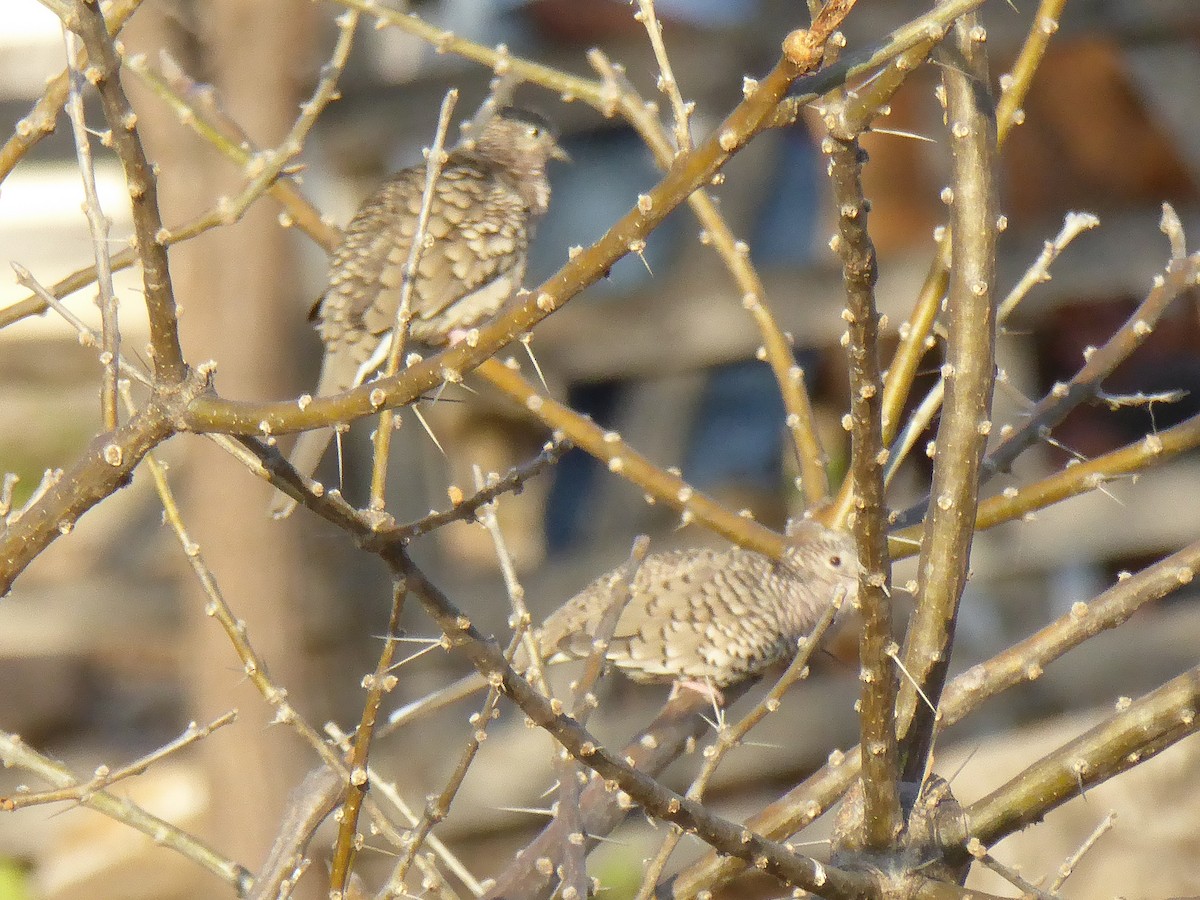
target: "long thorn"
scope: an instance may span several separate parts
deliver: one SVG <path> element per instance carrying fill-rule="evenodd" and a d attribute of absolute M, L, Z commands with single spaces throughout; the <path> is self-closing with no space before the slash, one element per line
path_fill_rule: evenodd
<path fill-rule="evenodd" d="M 423 428 L 440 452 L 445 456 L 447 455 L 442 445 L 436 436 L 425 418 L 416 405 L 410 407 Z"/>

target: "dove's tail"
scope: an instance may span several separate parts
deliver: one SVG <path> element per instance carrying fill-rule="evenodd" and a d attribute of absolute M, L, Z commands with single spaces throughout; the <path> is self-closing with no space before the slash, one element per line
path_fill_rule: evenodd
<path fill-rule="evenodd" d="M 342 392 L 362 381 L 352 353 L 344 352 L 326 353 L 315 396 L 325 396 Z M 289 457 L 290 464 L 303 476 L 312 477 L 323 457 L 334 434 L 331 427 L 301 433 Z M 290 515 L 299 502 L 281 491 L 276 491 L 268 512 L 273 518 L 282 519 Z"/>

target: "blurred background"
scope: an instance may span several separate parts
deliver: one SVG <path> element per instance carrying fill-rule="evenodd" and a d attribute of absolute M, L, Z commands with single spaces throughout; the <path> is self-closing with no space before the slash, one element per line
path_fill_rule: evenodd
<path fill-rule="evenodd" d="M 316 761 L 291 732 L 274 726 L 220 630 L 202 614 L 203 599 L 143 472 L 34 563 L 0 606 L 0 726 L 83 773 L 136 758 L 184 729 L 239 707 L 238 723 L 118 789 L 254 869 L 263 860 L 287 793 Z M 997 391 L 996 422 L 1011 422 L 1122 323 L 1169 255 L 1158 225 L 1162 201 L 1175 205 L 1189 234 L 1199 234 L 1200 130 L 1193 103 L 1200 86 L 1200 7 L 1188 0 L 1147 4 L 1073 0 L 1003 155 L 999 288 L 1005 293 L 1074 209 L 1098 214 L 1102 227 L 1077 239 L 1023 306 L 998 347 L 1007 382 Z M 643 262 L 633 257 L 537 328 L 532 345 L 551 392 L 724 503 L 778 527 L 803 510 L 784 441 L 782 405 L 735 287 L 685 208 L 652 235 Z M 201 438 L 182 436 L 163 448 L 190 529 L 276 680 L 311 722 L 358 722 L 362 675 L 374 667 L 391 593 L 385 570 L 305 510 L 283 524 L 266 520 L 267 488 Z M 1191 457 L 977 538 L 954 670 L 986 658 L 1115 580 L 1200 534 L 1200 461 Z M 324 285 L 326 255 L 280 221 L 271 199 L 258 200 L 241 222 L 173 248 L 171 258 L 188 361 L 216 360 L 218 390 L 234 398 L 291 398 L 313 387 L 321 349 L 305 315 Z M 826 245 L 834 223 L 815 133 L 806 123 L 765 134 L 732 162 L 716 195 L 736 234 L 749 244 L 777 318 L 795 338 L 836 478 L 844 472 L 847 450 L 839 263 Z M 335 6 L 290 0 L 147 0 L 124 32 L 126 46 L 156 61 L 164 49 L 194 78 L 214 85 L 221 105 L 261 148 L 281 140 L 333 47 Z M 419 161 L 447 87 L 460 88 L 459 119 L 485 97 L 490 72 L 399 32 L 361 26 L 341 90 L 305 145 L 301 189 L 338 225 L 386 173 Z M 968 801 L 1000 783 L 1008 766 L 1064 741 L 1120 695 L 1136 696 L 1195 663 L 1200 617 L 1189 598 L 1176 598 L 1116 634 L 1103 635 L 947 736 L 946 775 L 965 759 L 955 790 Z M 647 532 L 655 550 L 713 541 L 576 451 L 498 510 L 536 616 L 624 559 L 634 535 Z M 1068 896 L 1186 894 L 1200 889 L 1184 860 L 1199 851 L 1195 818 L 1152 817 L 1154 794 L 1197 781 L 1194 740 L 1170 751 L 1125 786 L 1108 786 L 1058 813 L 1039 841 L 1001 845 L 1028 875 L 1052 871 L 1112 807 L 1121 811 L 1103 857 L 1086 860 Z M 224 897 L 217 883 L 143 837 L 89 812 L 38 808 L 0 817 L 0 897 Z M 929 265 L 948 167 L 933 65 L 912 76 L 881 126 L 933 139 L 868 135 L 866 181 L 881 269 L 878 297 L 893 332 L 905 318 Z M 69 464 L 100 426 L 95 356 L 52 314 L 0 329 L 0 470 L 20 473 L 19 502 L 47 469 Z M 551 211 L 539 227 L 528 283 L 532 286 L 601 234 L 659 177 L 653 159 L 627 126 L 529 85 L 516 98 L 554 121 L 574 164 L 554 167 Z M 585 50 L 601 46 L 651 98 L 657 67 L 628 3 L 611 0 L 429 0 L 410 7 L 439 28 L 589 77 Z M 402 520 L 446 506 L 449 483 L 470 492 L 472 466 L 500 472 L 535 454 L 548 434 L 505 400 L 477 384 L 421 406 L 444 454 L 408 413 L 393 451 L 390 508 Z M 855 623 L 850 624 L 751 747 L 733 755 L 712 790 L 723 814 L 745 816 L 856 739 Z M 704 137 L 741 97 L 742 75 L 765 73 L 805 5 L 774 0 L 658 0 L 667 45 L 684 97 L 697 103 L 692 135 Z M 1106 384 L 1111 392 L 1186 390 L 1184 400 L 1143 409 L 1081 408 L 990 492 L 1128 443 L 1200 410 L 1200 321 L 1191 296 Z M 66 119 L 0 186 L 0 259 L 23 263 L 46 285 L 92 261 L 70 131 Z M 502 807 L 538 806 L 548 770 L 514 761 L 551 757 L 547 739 L 506 712 L 468 781 L 441 833 L 485 873 L 526 842 L 540 820 Z M 162 216 L 169 227 L 188 221 L 239 189 L 243 177 L 129 78 L 147 150 L 160 167 Z M 8 135 L 65 61 L 58 21 L 34 0 L 7 0 L 0 29 L 0 123 Z M 459 523 L 420 540 L 413 553 L 485 630 L 502 631 L 509 607 L 485 531 Z M 373 758 L 415 802 L 443 784 L 475 703 L 377 746 Z M 663 692 L 609 679 L 597 731 L 618 741 L 654 714 Z M 1032 2 L 984 7 L 994 76 L 1006 71 L 1031 23 Z M 860 3 L 845 29 L 851 50 L 871 45 L 928 3 Z M 658 838 L 640 819 L 592 858 L 607 878 L 632 877 Z M 395 702 L 419 697 L 467 667 L 438 651 L 402 669 Z M 97 147 L 101 200 L 118 242 L 131 233 L 118 162 Z M 369 475 L 368 422 L 346 440 L 345 493 L 362 503 Z M 118 276 L 126 345 L 146 345 L 137 275 Z M 921 496 L 929 474 L 920 453 L 896 481 L 895 507 Z M 0 310 L 26 296 L 12 276 L 0 276 Z M 413 635 L 431 635 L 433 626 L 412 607 L 404 622 Z M 1152 872 L 1134 863 L 1154 834 L 1160 845 Z M 931 385 L 939 360 L 931 356 L 913 402 Z M 97 319 L 89 288 L 71 306 Z M 29 779 L 5 771 L 0 794 Z M 688 760 L 671 771 L 676 786 L 695 768 Z M 88 102 L 89 123 L 102 127 L 98 103 Z"/>

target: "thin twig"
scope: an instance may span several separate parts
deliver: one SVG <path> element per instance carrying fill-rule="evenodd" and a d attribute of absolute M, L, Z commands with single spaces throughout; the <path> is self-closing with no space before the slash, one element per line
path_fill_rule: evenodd
<path fill-rule="evenodd" d="M 71 800 L 83 804 L 90 796 L 127 778 L 143 774 L 150 766 L 188 746 L 207 737 L 218 729 L 235 721 L 237 717 L 237 710 L 231 710 L 203 727 L 192 721 L 179 736 L 135 761 L 115 770 L 103 765 L 96 769 L 92 778 L 87 781 L 49 791 L 21 793 L 9 796 L 0 797 L 0 810 L 12 811 L 30 806 Z"/>
<path fill-rule="evenodd" d="M 668 97 L 673 114 L 676 145 L 676 154 L 690 151 L 692 147 L 689 122 L 695 103 L 684 103 L 662 37 L 662 25 L 657 17 L 653 0 L 637 0 L 638 9 L 633 18 L 642 23 L 647 33 L 659 70 L 657 85 L 658 90 Z"/>
<path fill-rule="evenodd" d="M 460 757 L 459 762 L 442 792 L 428 802 L 420 823 L 412 834 L 379 900 L 388 900 L 400 892 L 412 860 L 433 828 L 444 819 L 456 794 L 486 735 L 485 729 L 492 718 L 499 701 L 498 685 L 492 683 L 480 714 L 470 720 L 476 729 Z M 478 519 L 488 531 L 493 541 L 513 612 L 509 620 L 514 632 L 505 656 L 506 661 L 511 661 L 519 648 L 524 649 L 529 661 L 529 677 L 542 693 L 549 695 L 549 686 L 544 671 L 540 653 L 530 627 L 532 620 L 524 601 L 524 589 L 519 580 L 496 516 L 496 500 L 479 508 Z M 476 492 L 482 492 L 485 486 L 482 471 L 475 467 Z"/>
<path fill-rule="evenodd" d="M 103 337 L 89 326 L 48 289 L 41 285 L 28 269 L 19 263 L 11 262 L 20 284 L 31 291 L 45 303 L 46 307 L 52 309 L 75 329 L 83 346 L 100 347 Z M 139 367 L 129 362 L 118 353 L 115 360 L 120 374 L 126 378 L 130 378 L 146 386 L 152 386 L 152 378 Z"/>
<path fill-rule="evenodd" d="M 708 192 L 700 188 L 689 196 L 688 203 L 700 224 L 705 241 L 716 251 L 737 285 L 743 306 L 753 317 L 763 339 L 761 355 L 772 369 L 784 404 L 785 418 L 800 476 L 800 488 L 809 507 L 819 506 L 828 496 L 827 458 L 817 435 L 813 412 L 804 381 L 804 372 L 797 364 L 790 339 L 779 326 L 771 310 L 762 280 L 750 257 L 747 245 L 736 238 Z M 635 128 L 664 170 L 672 166 L 674 154 L 665 129 L 647 102 L 642 99 L 621 68 L 613 63 L 597 48 L 588 53 L 588 60 L 610 87 L 614 114 L 618 111 Z M 638 201 L 640 208 L 651 202 L 649 195 L 641 195 Z"/>
<path fill-rule="evenodd" d="M 404 846 L 404 851 L 393 870 L 385 886 L 378 894 L 376 900 L 392 900 L 397 897 L 405 896 L 404 881 L 414 859 L 434 828 L 445 818 L 456 795 L 486 736 L 486 729 L 495 716 L 500 696 L 499 686 L 492 684 L 480 712 L 471 717 L 472 734 L 461 754 L 455 768 L 440 794 L 429 797 L 419 823 L 410 832 Z M 528 622 L 517 624 L 513 637 L 504 653 L 506 663 L 511 661 L 527 632 Z"/>
<path fill-rule="evenodd" d="M 157 844 L 170 848 L 236 889 L 239 896 L 245 896 L 253 884 L 252 872 L 224 856 L 203 842 L 168 822 L 148 812 L 125 797 L 119 797 L 102 789 L 80 797 L 81 804 L 147 835 Z M 32 773 L 43 779 L 64 789 L 78 786 L 82 782 L 67 767 L 37 752 L 16 735 L 0 731 L 0 761 L 5 767 L 14 766 Z"/>
<path fill-rule="evenodd" d="M 480 508 L 507 493 L 519 493 L 527 482 L 558 462 L 572 446 L 568 441 L 552 440 L 543 445 L 542 450 L 537 456 L 525 463 L 515 466 L 500 479 L 490 479 L 486 486 L 469 497 L 454 500 L 451 509 L 440 512 L 432 512 L 420 520 L 398 527 L 397 531 L 410 538 L 431 532 L 454 521 L 470 521 L 475 518 Z M 456 497 L 461 497 L 461 491 L 457 491 Z"/>
<path fill-rule="evenodd" d="M 1021 876 L 1019 872 L 1002 863 L 989 853 L 986 847 L 973 837 L 966 845 L 966 849 L 974 859 L 1022 891 L 1024 896 L 1032 897 L 1036 900 L 1055 900 L 1053 892 L 1044 891 Z"/>
<path fill-rule="evenodd" d="M 527 658 L 527 676 L 537 689 L 547 696 L 552 696 L 541 651 L 531 628 L 532 619 L 525 601 L 525 590 L 518 577 L 515 566 L 497 516 L 497 500 L 479 508 L 477 519 L 487 531 L 493 543 L 512 612 L 508 624 L 521 638 L 520 642 Z M 487 483 L 495 481 L 497 477 L 494 473 L 486 481 L 477 465 L 474 470 L 476 492 L 481 492 Z"/>
<path fill-rule="evenodd" d="M 266 861 L 260 869 L 256 878 L 253 892 L 247 900 L 280 900 L 288 897 L 287 886 L 295 883 L 298 874 L 307 864 L 306 851 L 318 828 L 333 811 L 344 794 L 345 781 L 336 773 L 324 765 L 320 765 L 309 773 L 290 793 L 279 821 L 278 831 Z M 342 751 L 349 753 L 350 747 L 348 742 Z"/>
<path fill-rule="evenodd" d="M 609 644 L 617 627 L 622 613 L 632 596 L 632 586 L 649 547 L 649 538 L 643 535 L 634 540 L 629 559 L 612 577 L 609 600 L 595 628 L 591 651 L 586 658 L 583 673 L 571 689 L 570 714 L 584 727 L 597 704 L 593 689 L 604 668 Z M 589 782 L 583 766 L 561 749 L 556 764 L 559 783 L 557 804 L 555 816 L 566 837 L 559 868 L 559 890 L 562 897 L 575 897 L 581 900 L 592 894 L 586 868 L 587 842 L 582 823 L 581 790 Z"/>
<path fill-rule="evenodd" d="M 387 357 L 382 370 L 383 377 L 393 376 L 400 370 L 412 317 L 412 297 L 421 258 L 425 249 L 430 213 L 437 182 L 448 157 L 444 149 L 448 127 L 458 96 L 458 89 L 450 89 L 443 99 L 433 142 L 427 153 L 424 189 L 415 229 L 406 261 L 403 266 L 399 301 L 392 330 Z M 374 440 L 374 454 L 369 497 L 369 509 L 380 513 L 384 510 L 387 469 L 392 437 L 397 419 L 395 410 L 387 409 L 381 412 Z"/>
<path fill-rule="evenodd" d="M 1156 276 L 1154 285 L 1143 301 L 1124 324 L 1101 347 L 1090 349 L 1085 356 L 1085 363 L 1069 382 L 1054 385 L 1046 397 L 1039 401 L 1020 428 L 1001 428 L 1001 442 L 989 453 L 984 465 L 985 476 L 1006 470 L 1021 452 L 1065 418 L 1070 411 L 1098 392 L 1104 379 L 1149 337 L 1159 319 L 1170 305 L 1180 294 L 1200 281 L 1200 253 L 1181 259 L 1172 259 L 1162 276 Z"/>
<path fill-rule="evenodd" d="M 779 559 L 786 548 L 783 537 L 770 529 L 727 508 L 691 486 L 674 470 L 664 470 L 626 443 L 617 432 L 603 429 L 590 420 L 540 392 L 531 382 L 521 377 L 517 363 L 511 359 L 505 362 L 492 359 L 483 362 L 476 371 L 512 401 L 538 418 L 558 436 L 565 438 L 606 465 L 609 470 L 631 482 L 661 502 L 679 511 L 681 525 L 696 523 L 702 524 L 739 545 Z"/>
<path fill-rule="evenodd" d="M 165 467 L 151 454 L 147 454 L 145 458 L 164 510 L 164 517 L 174 532 L 208 600 L 204 610 L 206 614 L 217 619 L 242 663 L 246 675 L 264 699 L 275 711 L 275 721 L 292 727 L 318 755 L 326 765 L 349 784 L 353 779 L 353 774 L 338 755 L 287 699 L 287 691 L 274 683 L 267 674 L 265 664 L 251 645 L 244 624 L 239 622 L 228 605 L 213 574 L 204 559 L 199 546 L 191 537 L 182 519 L 174 494 L 166 477 Z M 390 822 L 372 806 L 372 820 L 381 833 L 399 847 L 403 839 Z M 133 408 L 127 387 L 122 392 L 127 407 Z"/>
<path fill-rule="evenodd" d="M 1025 298 L 1034 286 L 1051 281 L 1050 269 L 1054 262 L 1074 239 L 1083 233 L 1099 226 L 1100 221 L 1094 214 L 1082 212 L 1070 212 L 1065 215 L 1063 226 L 1053 240 L 1045 242 L 1043 250 L 999 304 L 997 314 L 999 322 L 1004 322 Z"/>
<path fill-rule="evenodd" d="M 860 639 L 860 677 L 862 684 L 859 713 L 862 746 L 872 748 L 863 760 L 863 846 L 876 852 L 890 849 L 901 831 L 902 817 L 899 798 L 897 738 L 894 713 L 898 678 L 887 649 L 892 645 L 891 564 L 886 533 L 883 464 L 886 459 L 882 435 L 883 382 L 879 357 L 880 319 L 874 295 L 878 272 L 875 248 L 868 230 L 869 205 L 862 187 L 862 169 L 866 157 L 859 144 L 858 132 L 846 131 L 833 115 L 826 117 L 832 127 L 821 145 L 829 160 L 829 174 L 838 215 L 838 230 L 831 244 L 841 259 L 846 298 L 847 353 L 850 387 L 851 470 L 847 481 L 853 482 L 854 506 L 852 525 L 862 571 L 857 599 L 864 623 Z"/>
<path fill-rule="evenodd" d="M 370 786 L 368 764 L 371 744 L 383 696 L 394 688 L 398 678 L 391 672 L 400 628 L 400 620 L 407 591 L 402 578 L 393 585 L 391 610 L 383 646 L 374 673 L 364 678 L 363 685 L 368 691 L 347 763 L 350 773 L 335 845 L 330 875 L 330 893 L 343 894 L 352 869 L 358 841 L 357 826 L 362 805 Z"/>
<path fill-rule="evenodd" d="M 480 105 L 471 119 L 460 124 L 460 141 L 465 145 L 472 145 L 486 123 L 504 108 L 512 105 L 514 94 L 523 79 L 512 71 L 506 70 L 501 74 L 497 74 L 489 83 L 488 94 Z"/>
<path fill-rule="evenodd" d="M 339 758 L 317 732 L 299 713 L 287 698 L 287 691 L 275 684 L 267 674 L 266 665 L 250 643 L 243 623 L 239 622 L 228 605 L 212 572 L 204 558 L 199 545 L 192 539 L 183 521 L 164 468 L 152 455 L 147 455 L 146 461 L 163 507 L 166 521 L 173 531 L 208 600 L 204 610 L 205 614 L 216 619 L 223 629 L 243 665 L 246 675 L 275 711 L 275 720 L 293 727 L 328 765 L 338 771 L 348 772 Z"/>
<path fill-rule="evenodd" d="M 446 869 L 451 872 L 477 897 L 483 893 L 483 887 L 462 862 L 436 835 L 431 833 L 426 837 L 425 842 L 442 862 Z M 421 819 L 399 793 L 395 783 L 385 778 L 368 764 L 368 776 L 374 794 L 382 796 L 397 810 L 409 827 L 418 825 Z M 351 735 L 341 730 L 334 722 L 326 723 L 325 731 L 345 753 L 351 749 Z M 428 871 L 428 863 L 419 854 L 415 861 L 424 871 Z"/>
<path fill-rule="evenodd" d="M 1019 455 L 1038 440 L 1043 439 L 1079 405 L 1098 395 L 1105 379 L 1149 338 L 1159 320 L 1179 296 L 1200 282 L 1200 252 L 1181 259 L 1172 259 L 1161 275 L 1155 277 L 1153 285 L 1143 300 L 1122 325 L 1101 347 L 1087 348 L 1083 365 L 1069 381 L 1056 383 L 1025 415 L 1023 423 L 1018 427 L 1007 424 L 999 428 L 1000 440 L 989 452 L 983 462 L 982 473 L 985 478 L 1008 469 Z M 927 497 L 895 517 L 896 525 L 903 527 L 918 521 L 930 504 Z"/>
<path fill-rule="evenodd" d="M 582 725 L 586 725 L 592 711 L 596 708 L 597 702 L 592 692 L 606 665 L 607 652 L 623 611 L 632 598 L 632 587 L 648 552 L 650 540 L 647 535 L 639 535 L 633 542 L 629 558 L 611 577 L 609 584 L 609 600 L 598 621 L 593 636 L 592 647 L 585 661 L 583 672 L 571 690 L 571 715 Z"/>
<path fill-rule="evenodd" d="M 1086 853 L 1090 851 L 1104 834 L 1113 828 L 1117 817 L 1115 812 L 1110 812 L 1096 827 L 1075 852 L 1065 860 L 1059 868 L 1058 873 L 1048 890 L 1050 894 L 1057 895 L 1066 881 L 1073 873 L 1075 868 Z"/>
<path fill-rule="evenodd" d="M 997 320 L 1002 326 L 1035 286 L 1050 280 L 1050 268 L 1055 260 L 1078 235 L 1099 225 L 1099 219 L 1088 213 L 1071 212 L 1066 215 L 1063 227 L 1052 241 L 1047 241 L 1037 259 L 1032 263 L 998 306 Z M 920 436 L 929 426 L 940 409 L 945 389 L 945 378 L 939 374 L 938 380 L 911 416 L 890 449 L 884 477 L 886 485 L 890 483 Z"/>
<path fill-rule="evenodd" d="M 89 228 L 97 270 L 98 305 L 100 309 L 102 326 L 101 359 L 104 369 L 100 393 L 102 421 L 107 430 L 114 430 L 118 424 L 118 393 L 117 388 L 120 348 L 120 333 L 118 319 L 118 303 L 113 284 L 113 277 L 109 246 L 109 237 L 112 221 L 103 213 L 96 187 L 95 171 L 84 109 L 83 94 L 84 75 L 79 67 L 82 63 L 82 48 L 78 35 L 63 27 L 69 70 L 69 94 L 66 108 L 72 127 L 77 159 L 85 196 L 84 209 Z"/>
<path fill-rule="evenodd" d="M 217 103 L 218 95 L 213 87 L 196 81 L 164 51 L 160 54 L 157 66 L 140 54 L 128 57 L 125 66 L 176 115 L 177 120 L 251 175 L 260 172 L 261 161 L 269 156 L 270 152 L 257 149 L 241 128 Z M 283 227 L 295 226 L 313 237 L 323 246 L 332 250 L 340 236 L 340 231 L 303 200 L 286 205 L 288 211 L 279 218 Z M 302 117 L 314 116 L 339 95 L 333 78 L 338 67 L 337 56 L 331 56 L 311 97 L 303 106 Z M 266 193 L 282 201 L 301 197 L 296 181 L 292 176 L 285 176 L 286 166 L 278 178 L 268 183 Z M 339 43 L 354 31 L 342 22 Z M 283 146 L 290 142 L 285 138 Z"/>
<path fill-rule="evenodd" d="M 556 813 L 567 839 L 559 869 L 561 890 L 584 898 L 589 894 L 579 809 L 579 785 L 576 766 L 561 748 L 556 748 L 554 767 L 558 774 L 559 796 Z M 491 535 L 513 612 L 509 622 L 523 637 L 523 648 L 528 664 L 525 674 L 536 689 L 547 696 L 553 696 L 550 683 L 546 676 L 541 649 L 534 634 L 529 628 L 531 618 L 524 600 L 524 590 L 519 581 L 501 529 L 494 502 L 480 509 L 479 520 Z M 482 472 L 475 466 L 475 485 L 477 492 L 484 488 Z"/>
<path fill-rule="evenodd" d="M 43 471 L 42 477 L 22 507 L 10 512 L 6 510 L 4 522 L 5 526 L 13 526 L 20 522 L 27 512 L 36 506 L 43 497 L 54 487 L 61 483 L 65 472 L 61 468 L 49 469 Z M 15 475 L 6 476 L 6 486 L 15 485 L 18 479 Z M 11 506 L 11 492 L 10 492 L 8 505 Z"/>
<path fill-rule="evenodd" d="M 1044 56 L 1051 37 L 1058 32 L 1060 17 L 1067 0 L 1042 0 L 1034 15 L 1033 24 L 1011 70 L 999 79 L 1001 95 L 996 107 L 998 144 L 1002 146 L 1013 128 L 1025 119 L 1021 106 L 1032 85 L 1034 76 Z"/>

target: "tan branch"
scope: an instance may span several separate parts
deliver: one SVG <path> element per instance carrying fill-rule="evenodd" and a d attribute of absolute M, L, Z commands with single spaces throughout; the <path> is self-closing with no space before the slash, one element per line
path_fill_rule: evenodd
<path fill-rule="evenodd" d="M 1015 778 L 967 808 L 969 834 L 988 846 L 1040 820 L 1050 811 L 1097 785 L 1139 764 L 1200 729 L 1200 718 L 1193 713 L 1200 698 L 1200 666 L 1188 671 L 1141 698 L 1121 705 L 1112 717 L 1029 766 Z"/>
<path fill-rule="evenodd" d="M 947 307 L 946 402 L 936 440 L 932 493 L 937 500 L 926 521 L 922 542 L 916 611 L 911 619 L 903 653 L 904 667 L 914 680 L 902 681 L 896 715 L 897 732 L 901 735 L 904 780 L 922 782 L 935 731 L 935 710 L 939 702 L 950 658 L 959 599 L 966 581 L 978 501 L 979 475 L 990 426 L 996 330 L 994 287 L 996 201 L 993 169 L 996 148 L 994 112 L 989 105 L 987 63 L 981 29 L 970 15 L 955 23 L 956 49 L 943 71 L 948 127 L 953 157 L 952 260 Z"/>
<path fill-rule="evenodd" d="M 104 369 L 100 393 L 102 422 L 106 430 L 114 430 L 118 424 L 118 393 L 117 386 L 120 350 L 120 333 L 118 321 L 118 302 L 114 289 L 109 243 L 109 237 L 112 221 L 103 212 L 97 192 L 94 164 L 84 110 L 83 87 L 85 80 L 80 67 L 82 63 L 82 48 L 77 35 L 64 28 L 64 36 L 68 60 L 70 88 L 66 108 L 71 123 L 78 165 L 84 188 L 84 210 L 93 244 L 93 251 L 97 272 L 98 299 L 102 324 L 101 359 Z"/>
<path fill-rule="evenodd" d="M 346 761 L 350 772 L 331 865 L 329 887 L 331 893 L 344 894 L 361 836 L 357 831 L 360 812 L 370 786 L 368 763 L 371 745 L 383 697 L 397 684 L 397 678 L 392 669 L 400 628 L 400 619 L 407 591 L 402 579 L 394 583 L 390 615 L 381 652 L 374 672 L 362 680 L 367 695 L 351 750 Z"/>
<path fill-rule="evenodd" d="M 97 87 L 109 126 L 111 140 L 121 161 L 130 197 L 137 252 L 142 265 L 146 307 L 150 324 L 151 358 L 157 384 L 178 384 L 184 381 L 187 371 L 179 341 L 177 314 L 166 249 L 161 242 L 163 227 L 158 205 L 156 177 L 144 151 L 137 128 L 137 116 L 131 107 L 121 84 L 119 58 L 98 3 L 75 0 L 73 19 L 66 24 L 83 39 L 89 57 L 85 77 Z"/>
<path fill-rule="evenodd" d="M 424 186 L 417 220 L 408 255 L 402 269 L 399 301 L 385 363 L 380 373 L 383 378 L 393 376 L 400 370 L 412 317 L 412 297 L 416 275 L 425 247 L 430 213 L 435 187 L 448 156 L 444 149 L 448 127 L 458 96 L 458 89 L 450 89 L 442 102 L 433 142 L 428 151 Z M 374 440 L 374 453 L 369 496 L 369 509 L 378 512 L 383 512 L 387 472 L 392 436 L 397 417 L 392 409 L 381 412 Z"/>
<path fill-rule="evenodd" d="M 862 567 L 857 601 L 864 621 L 860 639 L 860 677 L 862 684 L 859 712 L 862 746 L 870 748 L 864 759 L 864 846 L 880 852 L 894 846 L 902 825 L 899 797 L 897 740 L 895 727 L 896 673 L 887 650 L 894 644 L 890 595 L 891 565 L 886 534 L 883 468 L 887 456 L 883 448 L 881 417 L 883 383 L 879 358 L 879 318 L 874 291 L 878 275 L 876 252 L 868 231 L 869 206 L 862 189 L 862 167 L 866 159 L 855 132 L 831 131 L 821 144 L 829 160 L 829 173 L 838 214 L 838 231 L 831 243 L 841 258 L 847 303 L 844 315 L 848 325 L 847 353 L 850 385 L 851 470 L 847 482 L 853 483 L 854 507 L 851 522 Z"/>
<path fill-rule="evenodd" d="M 32 806 L 67 801 L 83 803 L 92 795 L 128 778 L 143 774 L 154 764 L 186 747 L 207 737 L 218 729 L 235 721 L 238 713 L 234 710 L 223 715 L 203 727 L 192 721 L 180 736 L 131 763 L 114 770 L 104 765 L 98 767 L 91 779 L 49 791 L 18 793 L 11 796 L 0 796 L 0 810 L 11 811 Z"/>

